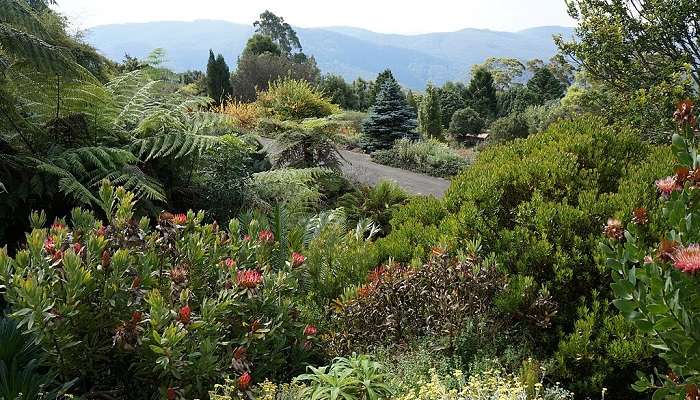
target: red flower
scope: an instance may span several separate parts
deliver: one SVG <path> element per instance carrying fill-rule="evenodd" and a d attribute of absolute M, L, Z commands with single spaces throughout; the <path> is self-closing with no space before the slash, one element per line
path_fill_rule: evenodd
<path fill-rule="evenodd" d="M 179 313 L 180 321 L 184 324 L 188 324 L 190 321 L 191 311 L 190 307 L 187 305 L 185 306 L 180 308 Z"/>
<path fill-rule="evenodd" d="M 317 333 L 317 328 L 313 325 L 307 325 L 304 330 L 304 335 L 307 336 L 315 336 Z"/>
<path fill-rule="evenodd" d="M 134 324 L 137 324 L 141 322 L 142 318 L 142 313 L 139 311 L 134 311 L 132 314 L 132 318 L 131 322 Z"/>
<path fill-rule="evenodd" d="M 250 241 L 251 239 L 250 235 L 246 235 L 243 237 L 243 241 L 246 242 Z"/>
<path fill-rule="evenodd" d="M 240 376 L 237 383 L 238 389 L 242 390 L 240 391 L 245 391 L 249 389 L 252 379 L 251 375 L 247 372 Z"/>
<path fill-rule="evenodd" d="M 52 253 L 55 249 L 55 243 L 52 237 L 50 235 L 44 242 L 44 248 L 46 252 Z"/>
<path fill-rule="evenodd" d="M 234 350 L 233 355 L 234 359 L 239 360 L 245 360 L 245 359 L 247 356 L 247 351 L 245 347 L 238 347 Z"/>
<path fill-rule="evenodd" d="M 300 253 L 294 252 L 292 254 L 292 267 L 298 267 L 302 265 L 306 261 L 306 257 Z"/>
<path fill-rule="evenodd" d="M 673 116 L 676 122 L 682 125 L 686 124 L 692 127 L 694 127 L 696 123 L 696 119 L 693 113 L 694 103 L 689 100 L 685 100 L 677 104 L 677 109 L 674 113 Z"/>
<path fill-rule="evenodd" d="M 106 236 L 105 235 L 105 228 L 104 226 L 100 226 L 100 228 L 96 231 L 96 235 L 102 237 Z"/>
<path fill-rule="evenodd" d="M 674 191 L 679 191 L 683 188 L 679 185 L 675 176 L 670 176 L 659 180 L 655 182 L 657 188 L 660 192 L 664 198 L 669 198 Z"/>
<path fill-rule="evenodd" d="M 236 261 L 231 258 L 227 258 L 224 262 L 225 265 L 230 269 L 235 267 L 236 265 Z"/>
<path fill-rule="evenodd" d="M 111 261 L 111 257 L 108 251 L 106 250 L 104 250 L 101 256 L 101 265 L 106 268 L 110 263 Z"/>
<path fill-rule="evenodd" d="M 256 270 L 241 270 L 237 272 L 236 277 L 236 281 L 239 286 L 245 288 L 249 289 L 253 289 L 260 285 L 263 281 L 263 277 L 261 272 Z"/>
<path fill-rule="evenodd" d="M 59 250 L 54 253 L 53 254 L 52 260 L 55 261 L 57 261 L 62 260 L 63 256 L 63 252 Z"/>
<path fill-rule="evenodd" d="M 673 254 L 672 259 L 674 263 L 674 267 L 684 272 L 690 273 L 694 273 L 700 270 L 700 245 L 696 244 L 692 244 L 685 248 L 680 248 Z"/>
<path fill-rule="evenodd" d="M 79 242 L 77 242 L 73 244 L 73 249 L 76 254 L 79 254 L 81 251 L 83 247 Z"/>
<path fill-rule="evenodd" d="M 51 229 L 56 230 L 60 230 L 65 228 L 65 226 L 64 224 L 57 221 L 52 224 Z"/>
<path fill-rule="evenodd" d="M 141 285 L 141 279 L 139 276 L 135 276 L 132 282 L 131 288 L 134 289 L 136 289 L 140 287 Z"/>
<path fill-rule="evenodd" d="M 274 233 L 269 230 L 263 230 L 259 232 L 258 237 L 259 240 L 264 243 L 270 243 L 274 242 Z"/>
<path fill-rule="evenodd" d="M 167 390 L 167 399 L 170 400 L 174 400 L 177 398 L 177 394 L 174 388 L 170 387 L 168 387 Z"/>
<path fill-rule="evenodd" d="M 173 221 L 174 223 L 179 225 L 183 225 L 187 222 L 187 218 L 186 214 L 182 213 L 180 213 L 173 216 Z"/>

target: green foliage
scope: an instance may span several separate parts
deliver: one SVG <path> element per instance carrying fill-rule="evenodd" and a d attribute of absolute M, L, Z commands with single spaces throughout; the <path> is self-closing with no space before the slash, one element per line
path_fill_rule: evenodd
<path fill-rule="evenodd" d="M 382 365 L 366 356 L 353 354 L 350 358 L 340 357 L 334 359 L 331 365 L 317 368 L 309 367 L 309 373 L 298 376 L 295 380 L 307 383 L 308 387 L 302 391 L 305 398 L 324 400 L 342 399 L 347 400 L 377 400 L 389 398 L 391 392 L 385 382 L 388 378 Z"/>
<path fill-rule="evenodd" d="M 378 74 L 377 78 L 373 81 L 369 83 L 367 101 L 368 108 L 374 105 L 381 90 L 386 83 L 397 83 L 391 71 L 392 70 L 387 69 Z"/>
<path fill-rule="evenodd" d="M 256 56 L 268 53 L 277 56 L 281 56 L 282 54 L 280 47 L 275 44 L 270 37 L 262 34 L 254 34 L 247 42 L 242 54 L 244 56 L 248 55 L 252 55 Z"/>
<path fill-rule="evenodd" d="M 306 130 L 301 129 L 297 130 L 285 131 L 277 137 L 277 142 L 281 148 L 275 156 L 275 167 L 310 168 L 316 167 L 327 168 L 340 171 L 342 155 L 340 154 L 335 145 L 337 135 L 335 127 L 329 129 L 321 124 L 320 126 Z"/>
<path fill-rule="evenodd" d="M 9 289 L 5 295 L 12 308 L 11 316 L 23 330 L 36 336 L 36 341 L 46 353 L 46 363 L 66 380 L 77 378 L 78 382 L 72 392 L 79 396 L 91 391 L 110 390 L 118 397 L 145 398 L 159 397 L 169 389 L 182 398 L 203 397 L 223 373 L 240 375 L 249 370 L 256 379 L 265 376 L 278 379 L 291 376 L 304 363 L 313 360 L 313 338 L 304 338 L 306 322 L 287 311 L 293 306 L 300 271 L 283 262 L 291 257 L 288 238 L 281 228 L 284 224 L 282 217 L 274 216 L 269 225 L 274 237 L 256 219 L 244 226 L 233 220 L 226 232 L 216 224 L 202 225 L 203 213 L 162 214 L 153 230 L 147 217 L 134 223 L 134 194 L 103 184 L 99 194 L 101 207 L 108 222 L 105 226 L 88 211 L 73 210 L 70 227 L 58 219 L 49 229 L 37 228 L 27 235 L 27 246 L 12 259 L 5 250 L 0 251 L 0 282 Z M 244 233 L 253 239 L 242 240 Z"/>
<path fill-rule="evenodd" d="M 497 119 L 491 124 L 489 140 L 495 143 L 506 142 L 514 139 L 527 137 L 529 133 L 529 127 L 523 115 L 519 113 L 514 113 L 505 117 Z"/>
<path fill-rule="evenodd" d="M 615 297 L 613 303 L 623 316 L 645 335 L 646 342 L 668 364 L 669 372 L 657 376 L 638 373 L 639 380 L 633 387 L 637 391 L 655 390 L 654 398 L 677 398 L 696 395 L 699 375 L 698 362 L 700 355 L 696 337 L 693 330 L 697 323 L 698 307 L 697 271 L 700 267 L 697 244 L 700 240 L 697 227 L 699 212 L 697 192 L 699 158 L 697 154 L 697 140 L 694 133 L 696 126 L 692 103 L 688 102 L 679 106 L 675 116 L 681 130 L 673 138 L 672 150 L 676 160 L 676 173 L 656 183 L 663 200 L 663 214 L 655 214 L 637 210 L 625 231 L 624 223 L 618 219 L 610 220 L 604 232 L 608 238 L 600 247 L 606 258 L 606 264 L 612 271 L 613 283 L 611 287 Z M 664 222 L 667 227 L 662 234 L 651 233 L 648 224 L 656 219 Z"/>
<path fill-rule="evenodd" d="M 316 118 L 325 117 L 340 111 L 339 107 L 331 103 L 308 82 L 303 80 L 286 79 L 271 83 L 267 90 L 258 94 L 258 103 L 267 115 L 282 120 L 294 120 L 298 121 L 307 118 Z"/>
<path fill-rule="evenodd" d="M 417 139 L 416 126 L 416 116 L 409 107 L 399 86 L 394 80 L 389 80 L 382 86 L 376 99 L 370 110 L 369 115 L 362 125 L 363 133 L 360 143 L 361 148 L 370 153 L 380 150 L 390 148 L 396 140 L 404 138 L 411 139 Z"/>
<path fill-rule="evenodd" d="M 466 90 L 467 105 L 477 111 L 484 118 L 489 120 L 494 118 L 497 114 L 498 108 L 496 93 L 493 77 L 487 69 L 483 68 L 479 68 L 474 71 L 469 85 Z"/>
<path fill-rule="evenodd" d="M 222 55 L 220 54 L 215 58 L 212 50 L 210 50 L 209 58 L 207 66 L 206 79 L 208 96 L 215 100 L 215 104 L 219 104 L 232 95 L 232 89 L 230 79 L 230 71 Z"/>
<path fill-rule="evenodd" d="M 421 101 L 418 111 L 418 119 L 419 131 L 422 133 L 423 137 L 430 138 L 440 138 L 442 135 L 442 113 L 441 109 L 439 89 L 431 85 L 426 88 L 426 92 Z"/>
<path fill-rule="evenodd" d="M 458 110 L 453 114 L 449 127 L 449 133 L 450 137 L 460 143 L 465 142 L 467 135 L 475 135 L 481 133 L 486 125 L 485 121 L 473 108 L 465 108 Z"/>
<path fill-rule="evenodd" d="M 457 111 L 465 108 L 466 104 L 461 94 L 464 92 L 464 88 L 462 84 L 455 84 L 451 82 L 447 82 L 440 90 L 440 102 L 442 118 L 442 124 L 443 128 L 448 129 L 450 125 L 452 117 Z"/>
<path fill-rule="evenodd" d="M 358 103 L 358 94 L 354 91 L 352 86 L 345 81 L 341 75 L 327 74 L 322 77 L 319 84 L 319 88 L 324 95 L 328 97 L 331 102 L 338 105 L 345 110 L 356 110 L 360 109 Z"/>
<path fill-rule="evenodd" d="M 544 67 L 536 70 L 533 76 L 527 83 L 527 88 L 534 97 L 538 104 L 543 104 L 549 101 L 560 99 L 564 94 L 564 87 L 560 80 L 556 78 L 549 68 Z"/>
<path fill-rule="evenodd" d="M 528 107 L 537 103 L 538 100 L 533 92 L 529 90 L 527 86 L 515 86 L 505 91 L 498 93 L 498 117 L 504 117 L 514 113 L 523 112 Z"/>
<path fill-rule="evenodd" d="M 344 208 L 348 221 L 352 223 L 360 223 L 366 219 L 371 220 L 386 235 L 389 231 L 389 221 L 393 211 L 408 200 L 408 194 L 395 183 L 383 180 L 373 187 L 364 187 L 344 195 L 339 200 L 338 204 Z"/>
<path fill-rule="evenodd" d="M 395 167 L 405 169 L 438 177 L 448 178 L 457 174 L 468 165 L 468 161 L 456 153 L 445 144 L 435 139 L 431 139 L 420 141 L 413 141 L 406 139 L 401 139 L 395 142 L 394 147 L 388 150 L 380 150 L 372 153 L 372 160 L 378 163 Z"/>
<path fill-rule="evenodd" d="M 290 56 L 293 50 L 301 51 L 302 47 L 297 35 L 293 28 L 289 24 L 284 21 L 284 18 L 278 16 L 268 10 L 259 15 L 259 20 L 254 22 L 254 26 L 258 34 L 265 36 L 271 39 L 285 55 Z"/>
<path fill-rule="evenodd" d="M 518 59 L 502 57 L 490 57 L 481 64 L 479 64 L 472 66 L 472 74 L 476 74 L 479 69 L 486 69 L 493 77 L 493 82 L 497 89 L 503 91 L 516 87 L 514 85 L 519 78 L 521 78 L 525 71 L 525 65 Z"/>
<path fill-rule="evenodd" d="M 367 111 L 371 105 L 372 100 L 371 95 L 371 83 L 366 81 L 361 78 L 357 78 L 352 84 L 353 93 L 357 100 L 357 104 L 356 109 L 359 111 Z"/>

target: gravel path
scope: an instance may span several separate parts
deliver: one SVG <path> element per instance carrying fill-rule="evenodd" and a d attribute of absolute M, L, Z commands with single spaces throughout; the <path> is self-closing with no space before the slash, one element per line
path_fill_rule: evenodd
<path fill-rule="evenodd" d="M 342 150 L 340 152 L 345 160 L 342 166 L 342 170 L 347 178 L 372 186 L 383 180 L 389 180 L 396 183 L 408 192 L 417 195 L 431 195 L 441 198 L 451 183 L 447 180 L 375 163 L 371 160 L 369 155 Z M 260 141 L 271 155 L 274 155 L 275 149 L 274 141 L 270 139 L 260 138 Z"/>

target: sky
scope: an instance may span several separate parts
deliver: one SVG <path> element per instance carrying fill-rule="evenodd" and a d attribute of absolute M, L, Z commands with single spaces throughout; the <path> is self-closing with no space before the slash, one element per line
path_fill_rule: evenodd
<path fill-rule="evenodd" d="M 161 21 L 169 20 L 188 21 L 199 19 L 215 19 L 251 25 L 265 8 L 283 17 L 291 25 L 305 28 L 335 26 L 352 26 L 383 33 L 417 34 L 421 33 L 454 31 L 466 28 L 490 29 L 500 31 L 516 31 L 536 26 L 553 25 L 574 26 L 574 22 L 566 13 L 565 0 L 352 0 L 348 1 L 316 0 L 119 0 L 58 0 L 57 9 L 69 17 L 75 29 L 85 29 L 99 25 L 119 23 Z"/>

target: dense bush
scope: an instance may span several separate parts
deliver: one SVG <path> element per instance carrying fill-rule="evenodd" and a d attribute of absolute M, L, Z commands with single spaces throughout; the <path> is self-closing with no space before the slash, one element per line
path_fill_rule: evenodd
<path fill-rule="evenodd" d="M 372 160 L 381 164 L 409 170 L 434 176 L 448 178 L 454 176 L 467 166 L 467 161 L 453 151 L 445 144 L 435 139 L 431 139 L 420 141 L 412 141 L 408 139 L 402 139 L 395 142 L 394 147 L 388 150 L 382 150 L 372 153 Z"/>
<path fill-rule="evenodd" d="M 485 127 L 486 123 L 476 111 L 470 108 L 465 108 L 457 111 L 453 114 L 449 127 L 449 134 L 451 138 L 461 143 L 465 141 L 467 135 L 478 135 Z"/>
<path fill-rule="evenodd" d="M 261 115 L 261 110 L 257 103 L 246 103 L 235 101 L 229 101 L 221 104 L 220 112 L 229 116 L 234 120 L 234 124 L 238 127 L 247 130 L 252 130 L 256 128 L 259 119 Z"/>
<path fill-rule="evenodd" d="M 325 117 L 340 111 L 339 107 L 331 103 L 307 81 L 288 79 L 274 81 L 265 92 L 259 92 L 257 102 L 265 115 L 284 121 L 287 120 L 294 120 L 298 121 L 307 118 L 314 118 Z"/>
<path fill-rule="evenodd" d="M 552 328 L 532 330 L 542 354 L 552 354 L 558 346 L 557 329 L 569 334 L 578 318 L 576 309 L 580 299 L 590 302 L 595 289 L 605 298 L 608 292 L 605 267 L 599 266 L 594 255 L 599 230 L 609 215 L 625 214 L 642 205 L 654 215 L 658 206 L 657 199 L 647 182 L 655 179 L 663 169 L 673 164 L 667 147 L 654 148 L 640 141 L 634 131 L 606 127 L 603 121 L 593 118 L 555 123 L 547 131 L 513 143 L 486 148 L 470 167 L 454 180 L 443 201 L 414 200 L 393 215 L 391 234 L 377 242 L 381 256 L 403 261 L 424 260 L 437 242 L 454 252 L 465 249 L 469 241 L 480 239 L 485 251 L 494 252 L 500 263 L 507 268 L 512 282 L 521 282 L 529 293 L 548 293 L 558 306 L 558 313 L 551 318 Z M 499 307 L 511 308 L 518 305 L 518 287 L 512 286 L 515 295 L 504 297 Z M 581 375 L 566 381 L 582 379 Z M 639 359 L 640 366 L 648 361 Z"/>
<path fill-rule="evenodd" d="M 388 377 L 382 365 L 366 356 L 354 355 L 348 358 L 342 357 L 335 358 L 330 366 L 315 368 L 309 366 L 309 373 L 301 375 L 295 378 L 296 381 L 307 382 L 308 387 L 304 388 L 300 394 L 305 398 L 324 400 L 333 400 L 341 398 L 350 400 L 354 399 L 379 400 L 389 398 L 392 394 L 386 383 Z"/>
<path fill-rule="evenodd" d="M 490 129 L 489 141 L 496 143 L 506 142 L 514 139 L 527 137 L 529 133 L 529 127 L 523 114 L 515 113 L 496 120 L 490 125 L 489 131 Z"/>
<path fill-rule="evenodd" d="M 393 212 L 408 200 L 409 196 L 403 189 L 394 182 L 383 180 L 373 187 L 361 187 L 351 192 L 344 195 L 339 199 L 338 203 L 344 210 L 349 221 L 357 223 L 364 219 L 368 219 L 374 222 L 378 227 L 383 235 L 389 233 L 389 221 Z"/>
<path fill-rule="evenodd" d="M 240 226 L 234 219 L 227 232 L 215 225 L 201 225 L 202 214 L 162 214 L 153 230 L 147 218 L 135 222 L 133 211 L 133 194 L 104 185 L 100 191 L 100 204 L 109 224 L 104 226 L 92 213 L 77 209 L 72 212 L 70 228 L 59 219 L 48 229 L 42 228 L 46 219 L 38 213 L 31 216 L 35 230 L 28 234 L 26 248 L 11 258 L 5 250 L 0 251 L 0 282 L 7 288 L 6 297 L 11 306 L 11 317 L 25 330 L 37 336 L 37 342 L 47 353 L 47 363 L 65 381 L 78 379 L 71 391 L 77 395 L 106 390 L 120 398 L 149 398 L 158 397 L 191 398 L 202 396 L 226 373 L 239 377 L 238 381 L 266 376 L 280 378 L 289 377 L 314 355 L 312 340 L 298 314 L 288 312 L 296 306 L 292 300 L 298 287 L 298 264 L 274 225 L 268 231 L 254 221 L 248 226 Z"/>

